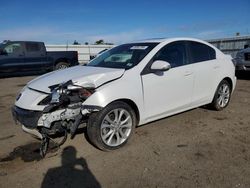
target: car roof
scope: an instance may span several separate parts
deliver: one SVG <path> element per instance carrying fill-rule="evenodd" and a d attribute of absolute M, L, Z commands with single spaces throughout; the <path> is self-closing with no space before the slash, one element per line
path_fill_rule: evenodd
<path fill-rule="evenodd" d="M 148 39 L 137 41 L 135 42 L 140 43 L 159 43 L 159 45 L 164 45 L 168 43 L 170 43 L 176 41 L 192 41 L 202 43 L 208 46 L 209 46 L 215 50 L 218 57 L 219 56 L 224 55 L 220 50 L 213 45 L 203 40 L 197 39 L 198 38 L 182 37 L 177 37 L 173 38 L 158 38 Z"/>
<path fill-rule="evenodd" d="M 138 42 L 143 42 L 141 43 L 146 42 L 144 43 L 151 42 L 155 42 L 159 43 L 166 42 L 174 41 L 183 40 L 191 41 L 195 41 L 203 43 L 208 43 L 204 41 L 196 38 L 184 37 L 175 37 L 173 38 L 154 38 L 148 39 L 137 41 Z"/>

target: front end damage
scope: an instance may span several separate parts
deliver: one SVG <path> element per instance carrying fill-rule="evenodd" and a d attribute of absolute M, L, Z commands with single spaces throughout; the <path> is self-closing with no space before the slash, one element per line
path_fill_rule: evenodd
<path fill-rule="evenodd" d="M 75 85 L 71 80 L 62 84 L 50 86 L 51 93 L 47 95 L 44 99 L 39 102 L 39 105 L 45 105 L 44 109 L 41 111 L 35 111 L 23 109 L 17 106 L 13 106 L 12 113 L 15 121 L 21 124 L 24 131 L 31 134 L 37 138 L 41 139 L 41 143 L 40 152 L 41 156 L 45 156 L 50 142 L 52 138 L 60 136 L 63 137 L 62 141 L 56 145 L 61 146 L 66 140 L 69 132 L 71 136 L 71 139 L 74 138 L 76 132 L 80 125 L 86 123 L 89 115 L 93 112 L 101 110 L 101 107 L 95 106 L 84 106 L 83 102 L 96 91 L 93 85 L 89 85 L 81 86 Z"/>

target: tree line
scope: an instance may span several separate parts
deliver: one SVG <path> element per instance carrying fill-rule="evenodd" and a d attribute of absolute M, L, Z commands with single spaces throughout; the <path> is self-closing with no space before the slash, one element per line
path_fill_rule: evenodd
<path fill-rule="evenodd" d="M 106 42 L 102 39 L 95 41 L 95 43 L 93 44 L 98 45 L 113 45 L 113 43 L 110 43 Z M 79 41 L 74 40 L 73 45 L 81 45 L 81 43 L 77 42 Z M 89 43 L 87 42 L 83 43 L 86 45 L 89 45 Z"/>

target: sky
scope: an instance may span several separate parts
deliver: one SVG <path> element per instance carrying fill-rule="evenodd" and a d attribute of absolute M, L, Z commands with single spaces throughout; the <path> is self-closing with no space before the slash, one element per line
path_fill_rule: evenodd
<path fill-rule="evenodd" d="M 193 37 L 203 39 L 210 39 L 235 36 L 237 31 L 242 35 L 250 35 L 250 0 L 203 0 L 174 0 L 170 1 L 166 0 L 125 0 L 121 1 L 117 0 L 107 0 L 103 1 L 99 0 L 57 0 L 59 1 L 47 0 L 40 1 L 34 0 L 0 0 L 0 41 L 7 40 L 30 40 L 43 41 L 47 44 L 62 44 L 71 43 L 75 40 L 83 44 L 87 42 L 91 44 L 98 40 L 103 39 L 105 42 L 119 44 L 132 41 L 152 38 L 185 37 Z"/>

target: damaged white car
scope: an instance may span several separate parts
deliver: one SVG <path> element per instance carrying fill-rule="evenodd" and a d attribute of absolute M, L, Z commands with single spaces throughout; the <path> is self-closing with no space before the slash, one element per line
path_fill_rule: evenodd
<path fill-rule="evenodd" d="M 227 106 L 236 83 L 235 68 L 231 58 L 223 53 L 213 46 L 201 40 L 186 38 L 174 38 L 170 39 L 157 39 L 125 44 L 110 49 L 94 59 L 86 66 L 79 66 L 48 73 L 33 80 L 26 85 L 17 96 L 12 112 L 15 120 L 20 123 L 25 131 L 37 136 L 42 140 L 41 149 L 41 155 L 45 155 L 51 135 L 59 134 L 66 136 L 70 132 L 72 139 L 80 124 L 86 124 L 88 138 L 94 145 L 102 150 L 113 150 L 125 145 L 132 135 L 135 127 L 149 122 L 207 104 L 217 110 L 221 110 Z"/>

